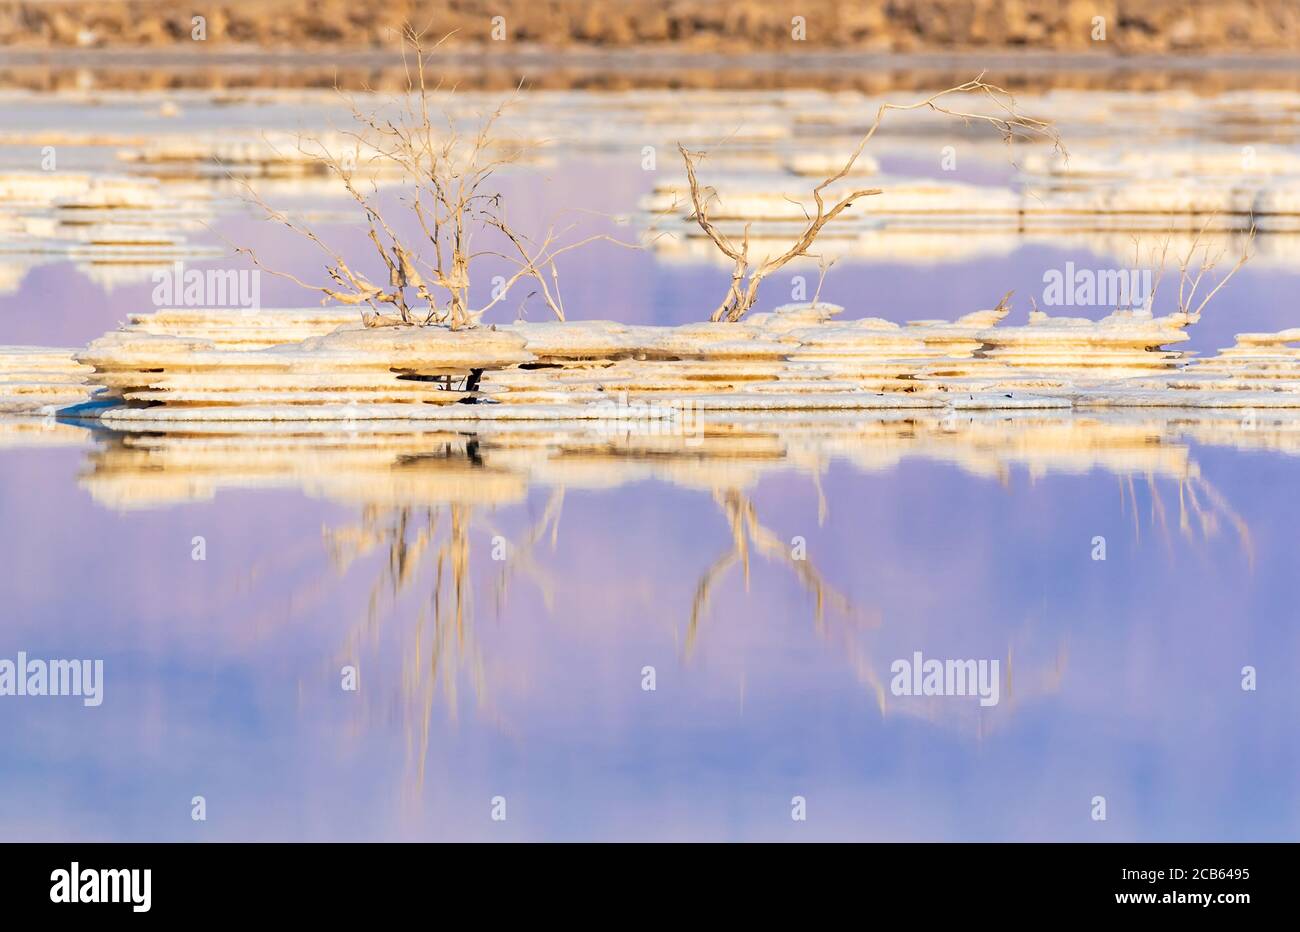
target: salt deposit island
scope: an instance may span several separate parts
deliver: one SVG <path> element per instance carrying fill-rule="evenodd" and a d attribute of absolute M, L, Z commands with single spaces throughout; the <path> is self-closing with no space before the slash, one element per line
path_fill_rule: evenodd
<path fill-rule="evenodd" d="M 133 315 L 127 324 L 80 349 L 11 347 L 0 350 L 0 413 L 88 420 L 123 429 L 157 429 L 171 424 L 406 421 L 582 421 L 594 419 L 673 419 L 686 410 L 721 421 L 731 412 L 814 415 L 850 411 L 1175 408 L 1300 409 L 1300 329 L 1238 335 L 1234 345 L 1201 359 L 1179 350 L 1195 317 L 1183 312 L 1158 317 L 1140 310 L 1118 311 L 1098 321 L 1033 312 L 1025 326 L 1003 325 L 1007 304 L 947 321 L 838 320 L 839 306 L 792 304 L 736 322 L 637 327 L 607 321 L 520 323 L 454 330 L 443 327 L 363 327 L 353 308 L 244 311 L 180 309 Z"/>

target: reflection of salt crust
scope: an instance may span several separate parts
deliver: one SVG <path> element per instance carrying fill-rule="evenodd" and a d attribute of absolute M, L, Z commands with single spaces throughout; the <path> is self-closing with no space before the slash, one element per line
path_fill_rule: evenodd
<path fill-rule="evenodd" d="M 119 434 L 95 456 L 82 482 L 99 501 L 118 507 L 148 507 L 171 501 L 208 499 L 220 488 L 297 488 L 340 501 L 397 504 L 512 502 L 534 487 L 605 488 L 652 479 L 703 489 L 752 486 L 766 473 L 796 465 L 809 469 L 844 460 L 864 472 L 884 472 L 917 457 L 956 465 L 968 473 L 995 478 L 1018 466 L 1038 475 L 1106 470 L 1118 474 L 1186 480 L 1200 476 L 1184 442 L 1300 454 L 1300 412 L 1278 412 L 1249 421 L 1234 415 L 1144 412 L 1078 415 L 1068 412 L 966 413 L 956 416 L 939 411 L 911 410 L 900 416 L 879 412 L 773 419 L 763 414 L 730 413 L 705 417 L 696 443 L 631 431 L 613 437 L 587 422 L 481 422 L 467 436 L 464 422 L 446 421 L 418 425 L 377 424 L 342 432 L 335 426 L 301 424 L 288 431 L 265 424 L 182 424 L 174 432 Z M 70 442 L 72 427 L 32 421 L 0 422 L 11 443 Z M 473 443 L 478 462 L 471 462 L 468 445 Z"/>

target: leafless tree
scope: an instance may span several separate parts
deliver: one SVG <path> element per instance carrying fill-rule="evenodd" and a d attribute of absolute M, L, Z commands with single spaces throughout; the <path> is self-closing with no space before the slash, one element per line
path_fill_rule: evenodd
<path fill-rule="evenodd" d="M 847 177 L 889 112 L 927 109 L 971 122 L 982 122 L 994 125 L 1008 144 L 1020 139 L 1050 141 L 1057 151 L 1065 151 L 1059 136 L 1049 123 L 1024 116 L 1018 112 L 1013 96 L 1001 88 L 983 81 L 981 75 L 973 80 L 937 93 L 921 101 L 909 104 L 884 103 L 880 106 L 872 124 L 839 170 L 820 182 L 810 193 L 816 209 L 811 213 L 804 207 L 805 225 L 791 246 L 783 252 L 755 260 L 750 251 L 750 225 L 746 224 L 739 243 L 718 228 L 708 215 L 717 192 L 700 184 L 696 167 L 706 153 L 693 152 L 680 143 L 678 147 L 685 165 L 694 220 L 717 247 L 733 264 L 730 284 L 726 296 L 710 316 L 713 321 L 739 321 L 754 305 L 762 281 L 797 257 L 805 256 L 824 227 L 860 199 L 884 193 L 882 188 L 857 188 L 828 203 L 828 189 Z M 957 95 L 974 95 L 993 102 L 995 113 L 976 113 L 951 108 L 945 102 Z"/>
<path fill-rule="evenodd" d="M 1241 250 L 1233 266 L 1196 302 L 1197 293 L 1208 275 L 1213 282 L 1216 269 L 1226 253 L 1226 245 L 1213 252 L 1204 238 L 1206 230 L 1215 217 L 1211 214 L 1192 237 L 1185 253 L 1175 259 L 1179 276 L 1178 285 L 1177 313 L 1185 315 L 1189 322 L 1194 323 L 1199 320 L 1203 311 L 1218 293 L 1251 259 L 1256 230 L 1253 224 L 1245 235 Z M 1151 291 L 1146 297 L 1144 307 L 1148 313 L 1152 312 L 1157 292 L 1167 270 L 1170 241 L 1166 237 L 1157 256 L 1155 248 L 1151 250 L 1150 260 L 1155 267 L 1155 279 Z M 1139 244 L 1135 237 L 1135 261 L 1138 261 Z"/>
<path fill-rule="evenodd" d="M 365 214 L 368 237 L 387 272 L 387 284 L 376 283 L 303 222 L 270 205 L 246 183 L 250 198 L 272 219 L 311 241 L 330 257 L 325 269 L 332 285 L 312 284 L 284 271 L 267 270 L 342 304 L 368 306 L 362 317 L 367 326 L 440 324 L 456 329 L 477 326 L 484 314 L 506 297 L 512 285 L 524 278 L 533 280 L 543 300 L 558 319 L 565 319 L 556 259 L 564 253 L 596 240 L 631 246 L 603 233 L 570 240 L 576 225 L 549 228 L 537 238 L 524 235 L 509 222 L 502 195 L 486 186 L 497 170 L 518 160 L 525 150 L 506 145 L 493 133 L 514 95 L 484 117 L 473 132 L 463 132 L 451 114 L 439 112 L 435 99 L 442 82 L 429 79 L 428 66 L 431 54 L 447 37 L 426 48 L 422 34 L 407 26 L 402 38 L 408 89 L 394 107 L 366 110 L 341 91 L 357 127 L 342 134 L 350 151 L 343 152 L 308 136 L 298 141 L 300 151 L 330 171 Z M 407 189 L 399 200 L 420 231 L 411 241 L 403 239 L 379 198 L 378 185 L 366 176 L 376 167 L 398 171 Z M 472 309 L 469 295 L 472 265 L 486 255 L 509 261 L 514 269 L 484 306 Z M 489 229 L 500 235 L 496 247 L 479 249 L 474 246 L 475 234 Z M 237 248 L 260 267 L 266 268 L 250 247 Z"/>

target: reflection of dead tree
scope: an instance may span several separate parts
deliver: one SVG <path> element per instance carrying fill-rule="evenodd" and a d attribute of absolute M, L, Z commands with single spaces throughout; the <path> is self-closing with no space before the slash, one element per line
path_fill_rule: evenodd
<path fill-rule="evenodd" d="M 544 606 L 550 613 L 554 608 L 554 587 L 550 578 L 538 564 L 534 555 L 537 545 L 548 536 L 550 549 L 554 551 L 558 542 L 558 531 L 564 496 L 564 488 L 560 486 L 553 489 L 540 520 L 525 532 L 520 542 L 512 546 L 508 560 L 503 561 L 496 588 L 496 601 L 498 612 L 504 603 L 513 573 L 519 572 L 531 579 L 541 594 Z M 495 534 L 495 529 L 489 529 Z"/>
<path fill-rule="evenodd" d="M 789 564 L 805 587 L 815 598 L 815 619 L 818 629 L 822 628 L 827 605 L 847 616 L 856 616 L 858 612 L 849 599 L 827 583 L 809 560 L 793 556 L 788 546 L 773 532 L 760 523 L 753 503 L 747 496 L 736 490 L 714 492 L 714 500 L 726 515 L 732 534 L 732 547 L 715 561 L 702 576 L 695 593 L 685 647 L 688 654 L 693 650 L 701 622 L 707 610 L 713 586 L 736 563 L 742 564 L 745 586 L 749 585 L 751 547 L 760 555 Z"/>
<path fill-rule="evenodd" d="M 713 321 L 738 321 L 753 307 L 761 281 L 799 256 L 806 256 L 823 228 L 860 199 L 884 193 L 882 188 L 858 188 L 827 204 L 826 190 L 847 177 L 889 112 L 927 109 L 969 122 L 976 121 L 988 123 L 998 130 L 1008 144 L 1018 139 L 1046 139 L 1058 150 L 1063 150 L 1060 138 L 1048 123 L 1021 115 L 1017 110 L 1014 97 L 1002 88 L 984 82 L 980 77 L 910 104 L 882 104 L 868 130 L 839 170 L 821 181 L 810 193 L 816 209 L 811 213 L 804 207 L 805 224 L 793 243 L 785 252 L 756 259 L 750 255 L 750 224 L 746 223 L 740 243 L 720 230 L 710 218 L 711 205 L 718 196 L 713 188 L 701 186 L 697 176 L 697 165 L 707 154 L 691 151 L 679 143 L 678 148 L 684 162 L 694 220 L 714 244 L 734 264 L 727 295 L 710 316 Z M 974 95 L 993 102 L 995 113 L 984 114 L 952 109 L 943 102 L 948 97 L 962 94 Z"/>
<path fill-rule="evenodd" d="M 1193 517 L 1200 534 L 1207 540 L 1215 536 L 1220 528 L 1220 518 L 1226 520 L 1236 531 L 1248 564 L 1253 566 L 1255 557 L 1254 543 L 1248 524 L 1215 486 L 1202 476 L 1190 474 L 1178 479 L 1179 532 L 1190 541 L 1194 539 Z M 1167 546 L 1171 546 L 1168 528 L 1168 513 L 1154 476 L 1147 474 L 1146 482 L 1151 501 L 1151 525 L 1160 527 Z M 1132 474 L 1119 476 L 1121 512 L 1127 513 L 1131 504 L 1135 540 L 1141 541 L 1141 527 L 1137 497 Z"/>
<path fill-rule="evenodd" d="M 1180 529 L 1189 534 L 1190 523 L 1186 505 L 1190 504 L 1192 513 L 1197 517 L 1203 535 L 1208 538 L 1218 532 L 1217 515 L 1221 514 L 1236 529 L 1249 565 L 1254 565 L 1254 545 L 1249 528 L 1245 521 L 1230 505 L 1218 490 L 1206 480 L 1200 477 L 1192 477 L 1180 486 Z M 1208 506 L 1201 503 L 1198 490 L 1206 497 Z"/>
<path fill-rule="evenodd" d="M 340 303 L 370 307 L 362 316 L 367 326 L 443 324 L 455 329 L 476 326 L 488 310 L 505 299 L 512 285 L 524 278 L 532 279 L 548 307 L 560 321 L 565 317 L 556 259 L 564 253 L 598 239 L 629 246 L 603 233 L 561 244 L 574 227 L 550 228 L 537 239 L 522 234 L 508 220 L 501 193 L 484 187 L 497 170 L 518 161 L 523 149 L 506 150 L 493 133 L 510 100 L 485 117 L 475 132 L 464 135 L 450 115 L 436 116 L 433 98 L 442 84 L 430 84 L 426 71 L 430 56 L 441 42 L 426 50 L 421 34 L 407 26 L 403 36 L 407 70 L 407 92 L 397 105 L 397 112 L 365 111 L 347 98 L 357 129 L 344 134 L 354 148 L 343 154 L 315 140 L 314 148 L 299 140 L 299 150 L 333 175 L 365 214 L 370 242 L 388 277 L 387 286 L 375 283 L 306 225 L 269 204 L 244 182 L 252 201 L 271 219 L 310 241 L 327 255 L 326 273 L 332 285 L 313 285 L 291 274 L 271 269 L 266 270 Z M 398 172 L 406 188 L 405 215 L 420 231 L 408 239 L 380 200 L 377 183 L 361 183 L 357 163 L 364 169 L 379 166 Z M 515 270 L 493 289 L 493 297 L 477 310 L 470 306 L 471 265 L 486 255 L 511 263 Z M 497 248 L 477 248 L 473 243 L 475 233 L 491 230 L 500 235 Z M 250 247 L 236 249 L 264 268 Z"/>
<path fill-rule="evenodd" d="M 365 640 L 377 641 L 382 614 L 381 601 L 385 589 L 389 590 L 393 603 L 420 578 L 422 571 L 433 569 L 428 600 L 420 605 L 411 643 L 400 650 L 401 689 L 404 705 L 416 711 L 405 717 L 408 758 L 414 763 L 414 787 L 423 786 L 434 704 L 440 687 L 453 717 L 457 709 L 459 680 L 467 660 L 477 700 L 483 701 L 485 688 L 483 665 L 470 625 L 470 531 L 473 513 L 468 506 L 452 504 L 445 507 L 380 509 L 367 505 L 358 526 L 325 532 L 333 564 L 341 570 L 372 552 L 383 549 L 387 558 L 383 573 L 371 589 L 364 629 L 353 629 L 337 659 L 355 661 Z"/>
<path fill-rule="evenodd" d="M 960 729 L 973 728 L 978 739 L 983 740 L 997 724 L 1007 722 L 1019 707 L 1032 700 L 1058 694 L 1064 682 L 1069 659 L 1068 639 L 1061 638 L 1049 662 L 1032 665 L 1016 659 L 1016 645 L 1029 637 L 1022 628 L 1008 639 L 1002 679 L 1002 697 L 996 709 L 985 709 L 977 705 L 930 702 L 913 703 L 910 699 L 903 703 L 893 700 L 886 684 L 889 674 L 882 677 L 876 669 L 888 669 L 857 641 L 845 638 L 844 651 L 848 664 L 859 681 L 871 695 L 882 718 L 894 714 L 915 714 L 935 725 L 949 725 Z"/>

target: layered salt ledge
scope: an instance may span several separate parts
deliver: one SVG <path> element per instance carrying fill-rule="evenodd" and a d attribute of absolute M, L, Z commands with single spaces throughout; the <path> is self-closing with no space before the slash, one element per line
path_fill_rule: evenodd
<path fill-rule="evenodd" d="M 849 185 L 839 181 L 824 191 L 824 200 L 831 204 L 861 187 L 881 188 L 881 193 L 863 198 L 825 229 L 822 236 L 848 238 L 882 225 L 892 230 L 957 228 L 1038 232 L 1110 229 L 1160 232 L 1185 230 L 1294 232 L 1300 229 L 1300 176 L 1277 177 L 1262 175 L 1219 179 L 1123 179 L 1070 186 L 1062 184 L 1030 184 L 1017 188 L 928 179 L 875 176 Z M 778 176 L 722 175 L 711 180 L 723 194 L 710 204 L 709 219 L 727 235 L 739 239 L 748 223 L 752 239 L 789 239 L 817 209 L 806 182 Z M 663 181 L 641 203 L 644 217 L 656 230 L 687 238 L 704 237 L 694 219 L 689 192 L 681 182 Z"/>
<path fill-rule="evenodd" d="M 975 312 L 953 321 L 919 320 L 902 325 L 878 319 L 837 321 L 838 306 L 801 304 L 753 315 L 739 323 L 702 323 L 672 327 L 632 326 L 607 321 L 527 323 L 454 331 L 443 328 L 362 328 L 351 308 L 262 312 L 174 310 L 133 316 L 125 329 L 109 333 L 75 356 L 82 369 L 62 374 L 102 388 L 91 404 L 64 409 L 64 416 L 93 418 L 124 427 L 169 423 L 349 421 L 676 421 L 686 412 L 820 412 L 935 410 L 1082 409 L 1107 407 L 1300 408 L 1296 329 L 1276 334 L 1242 334 L 1236 346 L 1200 361 L 1175 348 L 1188 340 L 1189 316 L 1117 312 L 1099 321 L 1034 314 L 1024 326 L 1004 326 L 1005 307 Z M 12 394 L 51 390 L 45 378 L 14 376 Z"/>
<path fill-rule="evenodd" d="M 784 90 L 725 91 L 671 89 L 603 92 L 532 90 L 515 98 L 500 129 L 516 142 L 538 141 L 583 151 L 625 151 L 629 137 L 671 151 L 677 142 L 715 149 L 710 159 L 739 163 L 748 162 L 754 142 L 781 149 L 771 164 L 799 171 L 793 161 L 812 135 L 841 151 L 851 151 L 884 99 L 900 104 L 916 103 L 918 93 L 898 91 L 883 96 L 855 91 Z M 172 90 L 165 99 L 182 103 L 179 113 L 163 123 L 155 118 L 162 95 L 98 91 L 93 99 L 148 118 L 149 136 L 62 127 L 3 134 L 14 145 L 118 145 L 124 161 L 135 163 L 187 163 L 297 171 L 305 160 L 296 138 L 271 127 L 288 125 L 277 111 L 288 111 L 332 152 L 350 151 L 356 144 L 331 129 L 344 113 L 335 91 L 265 90 L 226 90 L 226 101 L 249 100 L 270 117 L 257 126 L 213 128 L 206 97 Z M 1088 168 L 1082 145 L 1115 149 L 1140 162 L 1140 152 L 1158 152 L 1157 162 L 1176 172 L 1182 163 L 1178 145 L 1190 137 L 1240 152 L 1243 126 L 1267 127 L 1279 150 L 1297 135 L 1298 95 L 1293 91 L 1249 91 L 1209 95 L 1172 91 L 1058 91 L 1017 95 L 1020 111 L 1055 122 L 1066 140 L 1080 143 L 1080 169 Z M 920 110 L 892 118 L 883 134 L 872 142 L 872 155 L 906 149 L 918 135 L 931 140 L 936 129 L 952 130 L 952 116 Z M 459 89 L 432 97 L 435 110 L 472 122 L 501 105 L 502 93 Z M 1006 150 L 996 133 L 963 139 L 961 156 L 1006 165 Z M 1263 170 L 1288 169 L 1284 155 L 1276 158 L 1261 144 L 1256 164 Z M 360 93 L 355 99 L 365 111 L 384 99 Z M 1133 126 L 1142 126 L 1140 145 L 1134 143 Z M 28 104 L 20 98 L 5 103 L 16 109 Z M 722 125 L 729 145 L 717 146 Z M 1229 164 L 1227 156 L 1213 164 Z"/>
<path fill-rule="evenodd" d="M 172 185 L 166 189 L 157 179 L 57 171 L 0 174 L 0 253 L 48 256 L 99 263 L 153 261 L 222 255 L 221 248 L 188 242 L 186 234 L 200 230 L 212 214 L 210 192 L 201 185 Z"/>
<path fill-rule="evenodd" d="M 103 411 L 103 420 L 151 413 L 160 418 L 305 420 L 367 418 L 380 416 L 413 417 L 476 395 L 472 373 L 533 361 L 520 337 L 490 330 L 457 333 L 443 328 L 366 329 L 354 327 L 293 343 L 252 350 L 219 348 L 213 341 L 128 329 L 108 334 L 91 344 L 78 358 L 95 369 L 94 380 L 107 388 L 106 399 L 119 398 L 130 404 L 156 404 L 160 407 Z M 237 312 L 225 322 L 247 320 L 247 316 Z"/>
<path fill-rule="evenodd" d="M 75 361 L 76 349 L 33 347 L 0 347 L 0 414 L 47 415 L 67 406 L 86 402 L 97 388 L 86 381 L 92 376 L 93 368 Z"/>
<path fill-rule="evenodd" d="M 52 206 L 63 209 L 120 209 L 153 210 L 164 209 L 171 204 L 156 181 L 122 176 L 93 175 L 84 173 L 48 171 L 0 174 L 0 203 L 13 207 L 37 207 Z"/>
<path fill-rule="evenodd" d="M 1289 147 L 1266 145 L 1196 144 L 1184 142 L 1178 145 L 1143 145 L 1139 147 L 1097 146 L 1076 147 L 1067 155 L 1055 152 L 1030 152 L 1020 163 L 1025 174 L 1047 176 L 1059 181 L 1092 181 L 1099 178 L 1128 178 L 1167 179 L 1172 177 L 1234 179 L 1280 176 L 1300 177 L 1300 153 Z"/>
<path fill-rule="evenodd" d="M 1138 267 L 1158 269 L 1161 252 L 1167 254 L 1169 267 L 1176 268 L 1176 260 L 1194 250 L 1199 257 L 1208 246 L 1211 256 L 1221 252 L 1226 259 L 1233 259 L 1250 247 L 1250 270 L 1295 270 L 1300 267 L 1300 233 L 1272 232 L 1248 242 L 1246 232 L 1220 232 L 1211 236 L 1197 228 L 1178 232 L 1167 231 L 1149 235 L 1133 231 L 1033 230 L 980 230 L 976 236 L 967 228 L 932 229 L 892 227 L 851 232 L 843 236 L 821 235 L 815 250 L 824 260 L 852 259 L 931 268 L 935 263 L 1009 258 L 1025 246 L 1044 246 L 1061 251 L 1088 252 L 1097 257 L 1094 263 L 1079 263 L 1094 268 L 1131 268 L 1135 265 L 1134 236 L 1139 236 Z M 657 260 L 666 264 L 707 265 L 730 268 L 733 264 L 708 238 L 693 236 L 662 236 L 653 242 Z M 751 252 L 755 255 L 782 253 L 793 241 L 788 231 L 765 241 L 751 230 Z M 814 259 L 802 259 L 789 266 L 810 278 L 819 274 Z"/>
<path fill-rule="evenodd" d="M 204 341 L 218 349 L 241 350 L 256 350 L 322 336 L 336 329 L 356 324 L 359 315 L 354 308 L 326 307 L 320 308 L 255 310 L 251 309 L 218 310 L 195 308 L 173 308 L 128 315 L 128 330 L 133 332 Z"/>
<path fill-rule="evenodd" d="M 953 131 L 953 117 L 921 110 L 894 115 L 854 168 L 853 185 L 886 189 L 823 229 L 818 251 L 905 260 L 908 254 L 959 255 L 1001 248 L 1018 236 L 1058 241 L 1092 231 L 1119 233 L 1118 254 L 1130 262 L 1133 230 L 1160 235 L 1190 230 L 1291 232 L 1288 242 L 1258 244 L 1263 265 L 1274 250 L 1285 267 L 1300 265 L 1300 159 L 1292 142 L 1300 136 L 1300 94 L 1252 91 L 1199 97 L 1181 92 L 1055 92 L 1018 98 L 1024 113 L 1054 121 L 1071 148 L 1068 164 L 1042 146 L 1017 146 L 1010 158 L 997 133 L 971 133 L 960 145 L 963 169 L 975 163 L 1004 172 L 1012 160 L 1025 171 L 1005 185 L 963 185 L 941 180 L 876 177 L 873 156 L 914 158 L 919 143 L 929 148 L 937 130 Z M 331 127 L 348 117 L 335 93 L 231 91 L 225 100 L 255 100 L 261 125 L 213 127 L 210 100 L 199 92 L 183 96 L 181 111 L 159 122 L 159 96 L 102 93 L 67 101 L 61 124 L 0 134 L 9 144 L 111 147 L 130 170 L 159 176 L 92 176 L 70 172 L 29 172 L 0 179 L 0 201 L 30 207 L 22 216 L 0 210 L 0 250 L 73 257 L 89 272 L 118 264 L 219 254 L 221 250 L 187 241 L 197 214 L 230 207 L 241 192 L 224 181 L 227 172 L 259 175 L 257 190 L 268 199 L 337 197 L 340 185 L 311 158 L 321 152 L 354 159 L 380 186 L 401 178 L 369 149 Z M 737 214 L 718 223 L 735 236 L 751 220 L 756 247 L 787 246 L 804 213 L 787 198 L 805 201 L 812 183 L 837 171 L 867 128 L 882 98 L 855 92 L 788 91 L 690 92 L 685 106 L 679 92 L 643 91 L 601 94 L 537 91 L 520 94 L 499 126 L 503 151 L 529 145 L 523 161 L 582 151 L 625 153 L 631 136 L 654 148 L 661 177 L 681 177 L 676 143 L 710 152 L 704 179 L 725 193 L 719 209 Z M 666 220 L 658 215 L 675 196 L 666 186 L 646 204 L 656 231 L 655 250 L 724 260 L 685 213 L 685 196 Z M 436 95 L 436 107 L 473 122 L 502 102 L 499 92 Z M 124 114 L 124 125 L 149 125 L 149 133 L 78 129 L 79 107 L 108 103 Z M 277 128 L 290 123 L 304 125 L 305 139 Z M 20 97 L 5 103 L 19 111 L 35 104 Z M 916 94 L 890 94 L 895 103 L 915 102 Z M 362 110 L 383 102 L 362 94 Z M 207 181 L 177 182 L 182 171 Z M 927 247 L 925 235 L 948 234 Z"/>
<path fill-rule="evenodd" d="M 1259 91 L 1200 96 L 1177 92 L 1054 92 L 1017 98 L 1022 113 L 1054 122 L 1071 149 L 1069 163 L 1056 159 L 1044 146 L 1018 145 L 1010 158 L 997 132 L 962 135 L 961 162 L 1004 171 L 1012 160 L 1026 170 L 1020 183 L 1062 192 L 1062 210 L 1100 210 L 1111 224 L 1134 219 L 1122 211 L 1136 203 L 1149 221 L 1173 204 L 1223 211 L 1254 210 L 1263 226 L 1287 225 L 1300 167 L 1293 142 L 1300 137 L 1300 94 Z M 626 153 L 629 137 L 656 150 L 658 171 L 681 173 L 676 144 L 709 151 L 707 182 L 728 191 L 731 176 L 760 169 L 770 182 L 784 181 L 805 195 L 808 181 L 835 173 L 862 137 L 881 102 L 916 103 L 917 92 L 896 92 L 883 97 L 855 92 L 792 91 L 712 92 L 623 91 L 598 94 L 536 90 L 517 95 L 497 128 L 503 151 L 525 150 L 523 160 L 549 160 L 555 152 Z M 115 149 L 118 160 L 135 171 L 174 178 L 180 169 L 218 180 L 230 172 L 261 175 L 263 194 L 294 184 L 302 194 L 338 194 L 338 185 L 312 161 L 317 154 L 352 158 L 384 184 L 385 160 L 370 158 L 375 152 L 334 128 L 349 117 L 336 92 L 229 91 L 225 100 L 255 100 L 258 116 L 247 124 L 214 126 L 210 100 L 200 93 L 177 97 L 173 90 L 166 100 L 180 100 L 181 110 L 163 122 L 156 119 L 161 95 L 104 93 L 65 102 L 62 124 L 51 125 L 43 112 L 39 129 L 3 132 L 0 139 L 16 146 L 83 145 Z M 892 115 L 855 167 L 854 174 L 873 174 L 877 157 L 915 157 L 918 144 L 930 147 L 937 131 L 952 135 L 956 121 L 949 115 L 920 110 Z M 460 91 L 434 95 L 433 107 L 471 125 L 503 103 L 500 92 Z M 78 107 L 108 103 L 124 115 L 123 125 L 148 125 L 149 134 L 78 128 Z M 976 207 L 989 227 L 1006 222 L 1002 206 L 954 188 L 950 216 Z M 893 192 L 904 212 L 913 200 L 932 216 L 935 194 Z M 356 98 L 362 111 L 388 103 L 386 97 L 361 94 Z M 1050 220 L 1027 197 L 1024 212 L 1034 225 Z M 5 102 L 17 112 L 36 105 L 21 97 Z M 290 123 L 303 126 L 304 138 L 280 129 Z"/>

